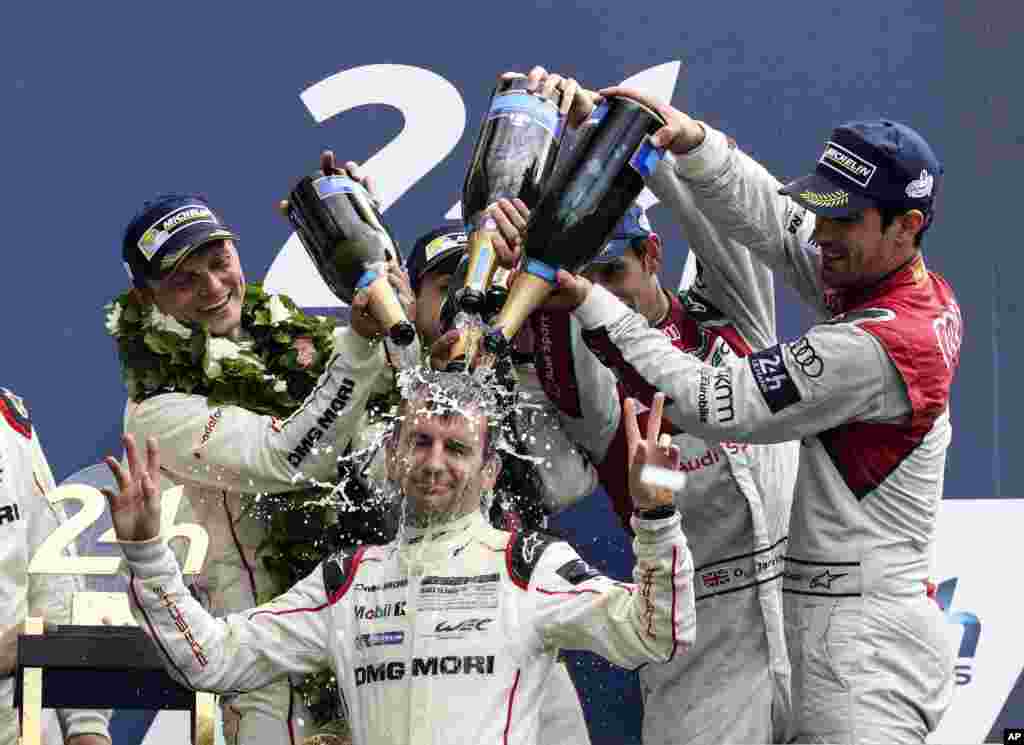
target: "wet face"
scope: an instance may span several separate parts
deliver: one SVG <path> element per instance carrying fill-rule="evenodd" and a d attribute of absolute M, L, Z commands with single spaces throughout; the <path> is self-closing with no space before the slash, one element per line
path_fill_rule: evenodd
<path fill-rule="evenodd" d="M 452 273 L 439 271 L 429 271 L 421 280 L 417 294 L 415 324 L 417 331 L 424 346 L 429 348 L 442 334 L 440 317 L 442 305 L 447 295 Z"/>
<path fill-rule="evenodd" d="M 463 414 L 453 413 L 440 414 L 429 409 L 424 399 L 418 397 L 403 407 L 405 413 L 397 439 L 390 442 L 388 449 L 388 475 L 400 488 L 406 498 L 412 523 L 421 527 L 434 523 L 445 522 L 479 509 L 482 492 L 493 488 L 498 468 L 498 457 L 486 455 L 486 417 L 473 408 Z"/>
<path fill-rule="evenodd" d="M 205 323 L 214 336 L 233 336 L 240 330 L 241 312 L 245 281 L 236 248 L 230 238 L 211 242 L 196 250 L 177 267 L 174 272 L 158 282 L 151 284 L 152 299 L 161 311 L 182 322 Z"/>
<path fill-rule="evenodd" d="M 914 225 L 920 226 L 918 219 L 912 216 L 916 211 L 898 217 L 883 231 L 881 227 L 882 218 L 879 209 L 871 207 L 846 218 L 817 217 L 812 238 L 819 245 L 821 252 L 823 281 L 826 286 L 839 289 L 849 289 L 873 285 L 907 261 L 917 251 L 913 245 Z"/>

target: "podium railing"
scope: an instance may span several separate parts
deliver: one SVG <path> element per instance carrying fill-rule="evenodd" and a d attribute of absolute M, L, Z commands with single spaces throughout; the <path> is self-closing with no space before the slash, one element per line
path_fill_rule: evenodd
<path fill-rule="evenodd" d="M 140 628 L 129 626 L 86 626 L 66 625 L 49 628 L 44 633 L 42 618 L 28 618 L 25 633 L 19 636 L 15 694 L 15 706 L 21 707 L 22 725 L 21 745 L 41 745 L 41 712 L 43 708 L 190 710 L 192 745 L 214 745 L 214 694 L 190 691 L 167 674 L 159 651 Z"/>

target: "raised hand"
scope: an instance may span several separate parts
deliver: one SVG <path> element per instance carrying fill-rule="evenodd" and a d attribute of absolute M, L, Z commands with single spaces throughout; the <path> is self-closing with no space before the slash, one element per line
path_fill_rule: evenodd
<path fill-rule="evenodd" d="M 658 113 L 665 120 L 666 125 L 654 133 L 651 137 L 652 144 L 657 147 L 666 148 L 677 154 L 684 154 L 692 150 L 702 143 L 705 135 L 703 127 L 697 121 L 651 94 L 633 88 L 622 86 L 614 86 L 600 90 L 600 96 L 617 96 L 631 99 Z"/>
<path fill-rule="evenodd" d="M 125 448 L 128 467 L 127 473 L 117 460 L 109 456 L 104 461 L 113 474 L 118 487 L 117 493 L 107 489 L 102 490 L 108 501 L 115 534 L 121 541 L 145 541 L 160 535 L 161 525 L 161 505 L 159 452 L 155 438 L 147 438 L 145 449 L 145 459 L 142 458 L 134 438 L 131 434 L 126 434 L 121 438 Z"/>
<path fill-rule="evenodd" d="M 623 408 L 629 458 L 629 489 L 636 510 L 648 510 L 673 503 L 673 493 L 670 489 L 652 486 L 641 479 L 644 466 L 653 466 L 678 472 L 680 463 L 680 452 L 677 446 L 673 445 L 669 436 L 660 434 L 665 397 L 664 393 L 657 393 L 654 397 L 647 421 L 646 436 L 641 435 L 636 414 L 636 401 L 631 398 L 626 399 Z"/>
<path fill-rule="evenodd" d="M 573 78 L 549 72 L 541 66 L 534 66 L 528 75 L 528 90 L 537 91 L 550 100 L 556 100 L 555 94 L 557 90 L 560 113 L 567 118 L 569 126 L 578 127 L 589 118 L 594 109 L 601 101 L 600 95 L 584 88 Z"/>
<path fill-rule="evenodd" d="M 341 175 L 346 176 L 359 183 L 366 189 L 374 203 L 379 208 L 379 200 L 376 194 L 374 183 L 371 177 L 363 173 L 359 165 L 353 161 L 346 161 L 342 167 L 338 167 L 334 152 L 330 150 L 323 150 L 320 156 L 320 171 L 325 175 Z M 289 202 L 286 198 L 278 202 L 278 209 L 283 216 L 287 217 L 289 208 Z"/>
<path fill-rule="evenodd" d="M 511 199 L 503 198 L 488 207 L 486 212 L 495 222 L 495 232 L 492 236 L 492 243 L 500 265 L 512 270 L 518 266 L 522 256 L 522 247 L 530 212 L 526 204 L 520 199 Z"/>
<path fill-rule="evenodd" d="M 369 296 L 365 290 L 360 290 L 355 294 L 351 307 L 350 324 L 353 330 L 361 336 L 367 339 L 373 339 L 383 334 L 385 330 L 377 320 L 368 310 Z M 393 261 L 387 263 L 387 274 L 389 282 L 395 290 L 396 295 L 404 310 L 406 317 L 411 320 L 416 318 L 416 300 L 406 271 L 397 262 Z"/>

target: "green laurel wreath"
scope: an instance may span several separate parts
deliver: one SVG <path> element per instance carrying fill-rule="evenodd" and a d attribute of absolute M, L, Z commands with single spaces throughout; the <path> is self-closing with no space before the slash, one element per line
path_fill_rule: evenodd
<path fill-rule="evenodd" d="M 211 405 L 237 405 L 258 413 L 283 418 L 293 413 L 312 390 L 334 351 L 335 320 L 326 317 L 305 315 L 287 296 L 266 293 L 260 284 L 246 284 L 241 314 L 242 340 L 211 336 L 202 325 L 181 323 L 141 300 L 138 292 L 126 291 L 105 306 L 107 331 L 116 340 L 124 382 L 133 401 L 172 391 L 206 396 Z M 261 603 L 281 593 L 312 571 L 329 551 L 327 532 L 323 529 L 335 518 L 327 506 L 329 489 L 311 488 L 274 495 L 243 495 L 245 508 L 263 519 L 267 535 L 257 554 L 274 579 L 275 591 L 256 600 Z M 344 725 L 336 720 L 339 709 L 334 673 L 328 670 L 306 676 L 297 688 L 317 725 L 333 729 Z"/>

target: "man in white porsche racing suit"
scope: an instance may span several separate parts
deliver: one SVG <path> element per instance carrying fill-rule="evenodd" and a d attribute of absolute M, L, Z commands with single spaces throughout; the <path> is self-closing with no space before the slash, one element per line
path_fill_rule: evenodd
<path fill-rule="evenodd" d="M 170 391 L 127 405 L 124 430 L 140 438 L 156 437 L 163 453 L 165 475 L 184 487 L 194 522 L 203 525 L 210 537 L 208 556 L 195 588 L 213 614 L 223 615 L 255 606 L 259 598 L 275 591 L 274 580 L 256 554 L 267 535 L 263 521 L 243 511 L 243 494 L 287 492 L 301 487 L 310 479 L 333 482 L 337 477 L 337 457 L 364 426 L 366 403 L 372 393 L 392 383 L 384 344 L 372 340 L 374 328 L 339 327 L 334 336 L 334 354 L 312 393 L 292 416 L 283 421 L 233 405 L 211 405 L 205 396 Z M 231 231 L 199 196 L 171 195 L 147 204 L 126 228 L 123 252 L 138 290 L 150 294 L 162 310 L 178 320 L 206 323 L 213 335 L 245 337 L 240 318 L 245 281 Z M 264 689 L 221 701 L 228 742 L 271 745 L 298 744 L 303 730 L 301 701 L 285 677 Z M 146 232 L 153 226 L 165 226 L 162 245 L 145 244 Z"/>
<path fill-rule="evenodd" d="M 55 487 L 51 472 L 26 408 L 20 399 L 8 390 L 0 388 L 0 662 L 0 742 L 13 745 L 19 734 L 19 711 L 13 708 L 14 680 L 18 626 L 28 615 L 41 616 L 48 622 L 63 624 L 70 623 L 73 594 L 84 587 L 77 577 L 66 575 L 28 575 L 29 563 L 40 547 L 65 519 L 61 506 L 51 504 L 45 495 Z M 68 708 L 57 712 L 67 745 L 110 745 L 108 724 L 110 712 Z M 44 732 L 44 741 L 50 745 L 63 741 L 59 733 L 51 730 Z"/>
<path fill-rule="evenodd" d="M 158 450 L 150 440 L 145 461 L 127 437 L 129 476 L 110 458 L 122 493 L 111 496 L 112 519 L 131 571 L 130 589 L 137 617 L 167 657 L 168 671 L 186 684 L 202 689 L 239 690 L 262 686 L 289 672 L 318 669 L 327 660 L 336 674 L 356 743 L 432 744 L 534 743 L 541 698 L 560 648 L 586 648 L 626 667 L 667 660 L 686 651 L 693 639 L 692 563 L 671 493 L 641 486 L 638 476 L 645 463 L 670 466 L 673 458 L 657 445 L 657 430 L 638 443 L 634 471 L 636 584 L 613 582 L 586 565 L 569 545 L 538 532 L 511 534 L 490 527 L 479 508 L 482 492 L 493 486 L 500 463 L 495 447 L 497 417 L 484 389 L 468 375 L 428 372 L 412 390 L 388 447 L 388 478 L 406 509 L 406 524 L 394 543 L 340 551 L 282 596 L 261 607 L 216 622 L 184 589 L 174 558 L 159 536 Z"/>
<path fill-rule="evenodd" d="M 926 593 L 935 523 L 951 431 L 948 406 L 950 384 L 959 361 L 962 316 L 949 284 L 925 268 L 919 249 L 921 234 L 931 221 L 942 168 L 926 142 L 908 126 L 885 120 L 851 123 L 835 128 L 814 173 L 784 188 L 759 165 L 729 145 L 722 134 L 637 91 L 611 87 L 604 95 L 627 95 L 655 108 L 669 123 L 653 137 L 676 155 L 667 162 L 690 186 L 699 209 L 717 228 L 785 276 L 825 319 L 800 338 L 714 368 L 678 351 L 606 291 L 563 273 L 560 279 L 568 293 L 583 301 L 574 312 L 585 330 L 605 334 L 638 376 L 673 399 L 665 413 L 679 428 L 711 438 L 767 443 L 803 437 L 791 523 L 784 591 L 788 647 L 793 665 L 794 737 L 801 742 L 923 742 L 948 705 L 952 691 L 952 651 L 941 615 Z"/>

